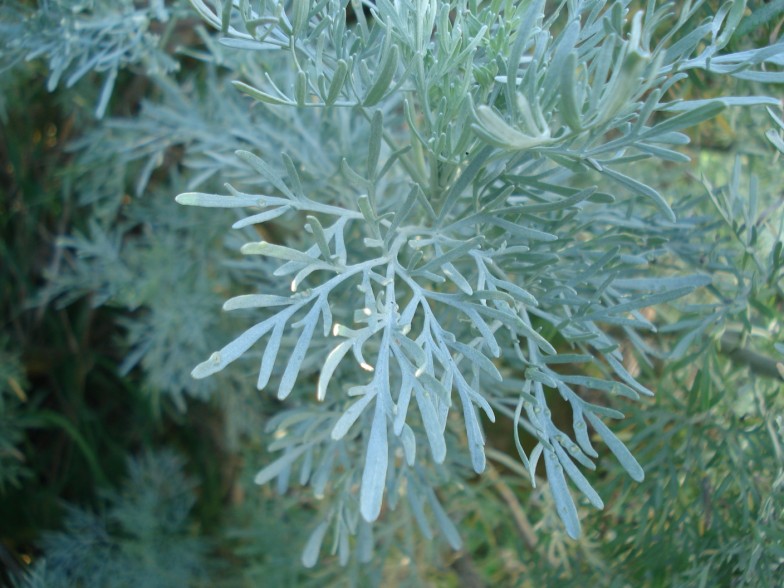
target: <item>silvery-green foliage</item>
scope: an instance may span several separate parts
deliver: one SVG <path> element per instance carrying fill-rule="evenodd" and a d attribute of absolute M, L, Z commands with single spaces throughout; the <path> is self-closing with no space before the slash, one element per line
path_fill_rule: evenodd
<path fill-rule="evenodd" d="M 70 147 L 76 156 L 72 171 L 78 204 L 91 207 L 88 227 L 58 240 L 62 259 L 47 271 L 48 285 L 40 299 L 67 305 L 87 295 L 95 307 L 104 305 L 133 313 L 119 319 L 126 332 L 122 342 L 129 352 L 120 369 L 125 372 L 140 365 L 149 392 L 174 399 L 182 409 L 184 395 L 204 397 L 223 387 L 237 388 L 235 377 L 245 376 L 231 371 L 220 381 L 191 379 L 189 373 L 194 362 L 210 348 L 212 336 L 223 330 L 227 337 L 233 327 L 217 320 L 213 307 L 235 283 L 243 287 L 271 282 L 274 264 L 229 261 L 220 243 L 235 251 L 256 232 L 247 226 L 240 235 L 225 237 L 225 225 L 194 210 L 186 214 L 151 185 L 151 176 L 178 150 L 182 151 L 182 174 L 173 174 L 169 181 L 183 189 L 210 186 L 215 173 L 252 188 L 260 183 L 253 171 L 232 155 L 234 150 L 242 148 L 273 153 L 285 145 L 315 169 L 327 166 L 337 150 L 329 142 L 330 128 L 322 130 L 300 119 L 301 141 L 284 136 L 284 123 L 247 109 L 242 97 L 231 92 L 224 77 L 209 69 L 203 91 L 193 82 L 178 86 L 163 78 L 153 80 L 161 92 L 157 102 L 144 102 L 138 117 L 108 117 Z M 258 430 L 252 410 L 233 411 L 227 424 L 233 429 Z M 221 394 L 222 402 L 243 404 L 239 398 Z M 312 147 L 323 142 L 325 147 L 317 151 Z M 124 196 L 126 189 L 140 198 Z M 248 130 L 252 128 L 264 130 L 256 135 Z M 171 295 L 160 296 L 162 286 Z M 226 212 L 224 217 L 228 223 L 233 213 Z M 227 276 L 225 265 L 233 269 Z M 167 184 L 162 190 L 175 190 Z"/>
<path fill-rule="evenodd" d="M 136 65 L 149 74 L 173 72 L 179 65 L 162 46 L 166 43 L 167 29 L 175 24 L 177 16 L 181 16 L 184 3 L 169 5 L 163 0 L 153 0 L 143 3 L 126 0 L 46 0 L 35 10 L 14 1 L 0 11 L 0 29 L 5 35 L 4 45 L 0 53 L 0 65 L 5 69 L 20 61 L 46 59 L 49 71 L 47 87 L 52 92 L 60 83 L 70 88 L 86 75 L 95 72 L 104 77 L 95 112 L 99 119 L 105 114 L 119 71 Z"/>
<path fill-rule="evenodd" d="M 643 338 L 657 329 L 643 309 L 669 303 L 713 282 L 708 272 L 661 271 L 652 266 L 664 238 L 684 230 L 665 194 L 634 177 L 634 162 L 653 159 L 675 163 L 689 161 L 679 148 L 690 141 L 684 131 L 732 106 L 778 104 L 772 97 L 739 97 L 694 101 L 675 99 L 677 83 L 697 68 L 753 81 L 779 82 L 784 43 L 731 55 L 722 52 L 743 14 L 745 2 L 732 0 L 710 15 L 704 2 L 648 3 L 638 11 L 628 1 L 502 2 L 404 0 L 350 3 L 357 24 L 346 25 L 346 2 L 295 0 L 289 3 L 191 1 L 221 36 L 222 45 L 255 54 L 256 60 L 234 84 L 295 137 L 323 135 L 313 149 L 334 152 L 318 165 L 284 148 L 282 155 L 241 151 L 236 155 L 259 178 L 259 191 L 228 185 L 228 195 L 187 191 L 176 198 L 183 205 L 249 210 L 234 228 L 258 227 L 259 235 L 240 248 L 248 258 L 274 262 L 278 283 L 225 301 L 224 310 L 254 313 L 253 325 L 193 370 L 196 379 L 212 375 L 246 354 L 256 357 L 258 389 L 272 388 L 293 407 L 269 424 L 279 456 L 256 476 L 259 483 L 275 480 L 283 490 L 292 478 L 332 497 L 303 552 L 303 563 L 312 566 L 327 535 L 342 562 L 348 558 L 349 535 L 359 534 L 358 548 L 366 549 L 386 498 L 390 509 L 404 502 L 426 536 L 432 520 L 455 548 L 460 538 L 436 494 L 438 474 L 458 471 L 463 446 L 475 473 L 485 470 L 485 431 L 500 415 L 513 419 L 518 454 L 533 483 L 541 460 L 558 513 L 572 537 L 580 535 L 580 524 L 569 482 L 597 509 L 604 505 L 582 469 L 595 469 L 600 438 L 634 480 L 643 480 L 643 469 L 607 423 L 624 415 L 602 403 L 601 393 L 635 398 L 653 394 L 627 371 L 620 343 L 629 342 L 643 363 L 656 354 Z M 572 430 L 557 427 L 550 412 L 557 397 L 570 404 Z M 533 451 L 524 451 L 522 435 L 538 440 Z"/>
<path fill-rule="evenodd" d="M 71 506 L 67 509 L 63 531 L 48 534 L 45 538 L 43 556 L 33 568 L 27 586 L 74 587 L 111 586 L 121 587 L 144 586 L 160 588 L 203 585 L 205 572 L 204 562 L 206 546 L 202 540 L 192 535 L 188 518 L 195 501 L 194 485 L 184 474 L 182 460 L 172 452 L 163 451 L 128 460 L 128 478 L 119 490 L 107 493 L 102 511 L 94 512 Z"/>
<path fill-rule="evenodd" d="M 257 263 L 252 269 L 232 261 L 224 265 L 225 255 L 218 246 L 225 238 L 223 226 L 198 214 L 175 214 L 177 206 L 155 189 L 165 183 L 164 191 L 213 187 L 212 176 L 219 170 L 222 178 L 248 182 L 249 187 L 256 181 L 232 155 L 234 149 L 278 149 L 271 137 L 276 133 L 283 140 L 277 122 L 264 120 L 227 87 L 226 70 L 240 69 L 242 60 L 232 61 L 202 29 L 196 28 L 207 45 L 207 52 L 189 51 L 189 55 L 216 62 L 183 73 L 177 80 L 153 68 L 144 71 L 149 89 L 137 115 L 105 117 L 67 146 L 73 157 L 66 174 L 66 203 L 72 196 L 79 212 L 75 230 L 62 238 L 46 275 L 48 283 L 36 302 L 43 305 L 52 300 L 61 307 L 87 296 L 95 307 L 105 305 L 125 312 L 118 320 L 125 332 L 120 345 L 129 352 L 120 367 L 123 373 L 140 366 L 144 385 L 153 396 L 172 399 L 184 410 L 184 396 L 206 397 L 221 387 L 237 388 L 230 373 L 219 381 L 194 381 L 189 375 L 192 364 L 211 347 L 206 336 L 233 327 L 217 320 L 210 310 L 229 290 L 229 284 L 252 280 L 257 283 L 272 271 Z M 101 37 L 123 38 L 126 25 L 114 6 L 97 3 L 71 6 L 74 15 L 106 14 L 90 28 L 96 32 L 79 46 L 92 55 L 102 51 Z M 15 28 L 9 25 L 9 38 L 61 38 L 60 22 L 46 16 L 65 5 L 46 3 Z M 233 440 L 243 431 L 257 431 L 259 415 L 245 409 L 229 420 Z M 170 27 L 183 15 L 182 4 L 167 4 Z M 21 39 L 0 50 L 10 62 Z M 290 140 L 286 147 L 302 155 L 313 151 Z M 135 9 L 159 14 L 155 1 Z M 119 66 L 141 74 L 135 63 L 123 61 Z M 264 124 L 264 139 L 248 131 Z M 242 241 L 225 239 L 228 248 L 238 249 Z M 244 400 L 222 396 L 225 401 L 241 405 Z M 230 274 L 213 268 L 236 265 Z M 161 287 L 172 296 L 160 296 Z M 100 60 L 91 62 L 100 71 Z M 2 25 L 15 22 L 9 16 Z M 3 14 L 14 14 L 9 7 Z"/>
<path fill-rule="evenodd" d="M 121 345 L 128 352 L 119 369 L 124 374 L 139 365 L 145 377 L 144 386 L 155 396 L 165 394 L 184 410 L 184 396 L 207 397 L 219 386 L 230 382 L 196 382 L 187 376 L 193 361 L 210 348 L 209 333 L 219 330 L 216 320 L 210 311 L 221 298 L 221 291 L 227 288 L 225 269 L 218 280 L 211 280 L 206 270 L 221 263 L 209 255 L 213 243 L 220 239 L 219 230 L 193 215 L 171 215 L 166 201 L 151 194 L 149 198 L 131 200 L 123 207 L 121 220 L 105 226 L 96 218 L 92 218 L 86 231 L 61 238 L 59 244 L 63 261 L 48 270 L 48 285 L 39 297 L 63 306 L 88 296 L 92 305 L 121 309 L 129 314 L 118 319 L 123 333 Z M 184 262 L 180 253 L 185 248 L 192 259 Z M 192 232 L 198 232 L 204 240 L 190 240 Z M 162 287 L 170 295 L 160 296 Z"/>
<path fill-rule="evenodd" d="M 677 256 L 683 265 L 709 272 L 712 277 L 711 287 L 684 309 L 681 315 L 661 331 L 674 338 L 674 344 L 662 357 L 673 361 L 700 355 L 719 338 L 722 346 L 730 349 L 745 347 L 746 359 L 759 374 L 783 380 L 773 360 L 757 361 L 763 357 L 755 352 L 775 355 L 774 344 L 778 334 L 775 327 L 781 316 L 776 304 L 784 292 L 781 279 L 784 275 L 784 207 L 780 201 L 767 204 L 767 195 L 759 193 L 757 178 L 753 175 L 744 182 L 741 161 L 739 156 L 730 172 L 728 185 L 714 186 L 703 177 L 704 192 L 712 209 L 708 215 L 692 214 L 678 239 L 668 239 L 663 255 Z M 691 199 L 690 207 L 697 208 L 705 199 Z M 706 234 L 714 235 L 709 244 L 697 236 Z M 736 362 L 744 363 L 744 357 L 735 357 Z"/>
<path fill-rule="evenodd" d="M 598 542 L 619 546 L 635 535 L 635 546 L 619 561 L 616 547 L 593 569 L 610 574 L 625 586 L 648 583 L 650 570 L 668 569 L 670 585 L 687 586 L 728 582 L 740 586 L 768 586 L 778 584 L 782 569 L 780 545 L 784 534 L 784 519 L 774 514 L 784 507 L 784 455 L 782 441 L 784 420 L 780 404 L 784 373 L 781 320 L 784 295 L 784 204 L 776 192 L 763 190 L 768 180 L 781 175 L 770 152 L 740 158 L 725 173 L 726 180 L 719 180 L 678 201 L 679 235 L 660 233 L 659 263 L 695 268 L 712 274 L 712 285 L 690 295 L 677 314 L 665 311 L 669 319 L 659 330 L 665 349 L 656 351 L 663 361 L 656 403 L 628 414 L 635 432 L 629 442 L 639 460 L 646 465 L 646 481 L 629 493 L 627 482 L 611 474 L 604 480 L 606 491 L 625 496 L 612 507 L 620 524 L 606 527 Z M 660 542 L 658 538 L 676 528 L 678 542 Z M 747 179 L 741 159 L 760 173 Z M 688 490 L 683 484 L 683 475 L 697 483 Z M 655 542 L 659 549 L 640 547 L 648 541 Z M 742 150 L 752 154 L 755 148 L 747 143 Z M 627 512 L 644 513 L 627 519 Z"/>
<path fill-rule="evenodd" d="M 336 153 L 336 146 L 320 143 L 328 139 L 328 133 L 319 131 L 315 114 L 309 119 L 302 116 L 280 119 L 267 116 L 263 111 L 248 108 L 247 100 L 231 88 L 229 75 L 244 66 L 239 60 L 224 71 L 228 59 L 222 55 L 219 47 L 212 46 L 210 52 L 201 57 L 209 60 L 201 73 L 206 78 L 202 82 L 196 74 L 179 85 L 166 77 L 156 76 L 149 80 L 155 91 L 153 97 L 142 102 L 139 113 L 131 117 L 108 117 L 69 146 L 76 156 L 74 166 L 75 188 L 80 204 L 93 206 L 93 216 L 111 221 L 121 209 L 122 201 L 116 194 L 126 191 L 139 198 L 147 193 L 153 174 L 171 165 L 176 152 L 181 150 L 181 174 L 172 180 L 181 182 L 188 190 L 214 185 L 217 178 L 251 186 L 260 183 L 256 174 L 232 154 L 239 149 L 274 155 L 285 148 L 311 169 L 319 169 Z M 298 134 L 291 136 L 289 125 L 297 125 Z"/>

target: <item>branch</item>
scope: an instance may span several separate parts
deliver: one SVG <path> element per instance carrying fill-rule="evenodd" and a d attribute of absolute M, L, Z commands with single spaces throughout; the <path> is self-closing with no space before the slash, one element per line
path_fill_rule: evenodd
<path fill-rule="evenodd" d="M 742 336 L 740 332 L 725 332 L 720 339 L 719 351 L 727 356 L 733 363 L 744 365 L 750 369 L 752 373 L 758 376 L 764 377 L 784 382 L 784 375 L 778 367 L 781 363 L 772 358 L 768 357 L 757 352 L 746 346 L 741 345 Z"/>

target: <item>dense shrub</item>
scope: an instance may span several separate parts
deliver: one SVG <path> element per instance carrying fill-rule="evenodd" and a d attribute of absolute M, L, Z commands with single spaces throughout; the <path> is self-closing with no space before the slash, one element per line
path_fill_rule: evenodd
<path fill-rule="evenodd" d="M 589 576 L 607 586 L 774 585 L 784 566 L 784 470 L 782 401 L 784 222 L 779 173 L 784 144 L 780 94 L 784 47 L 778 36 L 783 2 L 479 1 L 320 1 L 52 2 L 11 3 L 0 9 L 4 179 L 2 274 L 8 352 L 0 356 L 0 491 L 9 579 L 26 585 L 297 585 L 450 584 L 583 585 Z"/>

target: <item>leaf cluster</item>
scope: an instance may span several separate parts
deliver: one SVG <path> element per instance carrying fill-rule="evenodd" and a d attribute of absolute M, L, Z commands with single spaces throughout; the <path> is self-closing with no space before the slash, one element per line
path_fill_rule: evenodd
<path fill-rule="evenodd" d="M 567 479 L 597 508 L 604 504 L 577 464 L 593 470 L 598 456 L 588 432 L 590 426 L 635 480 L 643 480 L 642 467 L 602 419 L 622 417 L 621 412 L 585 398 L 588 389 L 636 399 L 652 393 L 626 370 L 617 332 L 634 345 L 644 362 L 657 355 L 643 339 L 657 330 L 642 310 L 675 300 L 713 282 L 708 274 L 649 273 L 659 245 L 678 239 L 687 228 L 656 188 L 620 171 L 648 158 L 681 164 L 689 158 L 676 150 L 690 140 L 682 131 L 737 105 L 774 104 L 766 97 L 695 101 L 667 100 L 670 90 L 694 68 L 754 81 L 781 82 L 780 73 L 759 71 L 760 63 L 779 63 L 781 46 L 721 55 L 743 14 L 743 2 L 728 4 L 709 18 L 699 18 L 700 1 L 677 10 L 666 4 L 630 15 L 628 6 L 601 2 L 500 4 L 378 3 L 349 30 L 339 4 L 295 2 L 285 11 L 270 3 L 258 11 L 248 3 L 218 7 L 195 1 L 200 13 L 226 36 L 225 46 L 288 56 L 288 73 L 249 72 L 250 82 L 235 82 L 238 89 L 274 112 L 320 109 L 325 121 L 348 109 L 367 126 L 366 157 L 343 157 L 339 177 L 329 174 L 330 190 L 309 189 L 300 176 L 313 171 L 285 154 L 279 164 L 244 151 L 237 153 L 269 188 L 262 194 L 231 189 L 228 196 L 193 191 L 177 196 L 180 204 L 219 208 L 247 208 L 254 213 L 234 226 L 271 223 L 288 216 L 301 219 L 303 231 L 292 240 L 248 242 L 240 252 L 279 261 L 274 276 L 291 276 L 289 295 L 279 289 L 231 298 L 225 310 L 258 308 L 265 317 L 192 371 L 197 379 L 218 372 L 265 339 L 257 387 L 273 384 L 281 401 L 316 379 L 315 396 L 325 409 L 299 408 L 297 432 L 281 457 L 258 474 L 258 483 L 288 475 L 293 463 L 320 446 L 336 444 L 358 425 L 366 446 L 364 464 L 352 475 L 360 490 L 354 507 L 368 523 L 378 519 L 385 491 L 393 504 L 409 469 L 416 471 L 423 459 L 417 446 L 428 447 L 427 464 L 446 464 L 448 431 L 465 440 L 474 472 L 485 470 L 485 435 L 478 411 L 493 423 L 497 412 L 512 418 L 517 451 L 532 481 L 541 458 L 558 512 L 572 538 L 581 529 Z M 571 435 L 553 422 L 549 397 L 555 394 L 568 403 L 572 414 Z M 307 544 L 303 560 L 310 565 L 327 529 L 328 515 Z M 454 396 L 459 400 L 462 429 L 451 429 Z M 533 436 L 538 444 L 527 452 L 520 441 L 521 433 Z M 317 361 L 308 351 L 328 345 L 333 350 Z M 328 392 L 337 372 L 340 376 L 335 399 Z M 428 522 L 420 515 L 417 522 L 427 535 Z M 280 436 L 292 436 L 288 426 L 279 426 Z M 308 464 L 299 479 L 310 480 Z M 558 336 L 561 351 L 548 341 Z M 453 529 L 439 525 L 449 539 Z"/>

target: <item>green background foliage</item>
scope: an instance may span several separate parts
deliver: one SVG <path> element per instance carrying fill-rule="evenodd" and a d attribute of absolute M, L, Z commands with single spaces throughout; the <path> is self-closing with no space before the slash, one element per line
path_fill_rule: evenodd
<path fill-rule="evenodd" d="M 49 1 L 3 3 L 0 12 L 0 454 L 0 582 L 16 586 L 628 586 L 778 586 L 784 573 L 784 195 L 781 189 L 784 123 L 781 106 L 783 2 L 513 2 L 286 2 Z M 406 393 L 413 398 L 406 417 L 396 418 Z"/>

